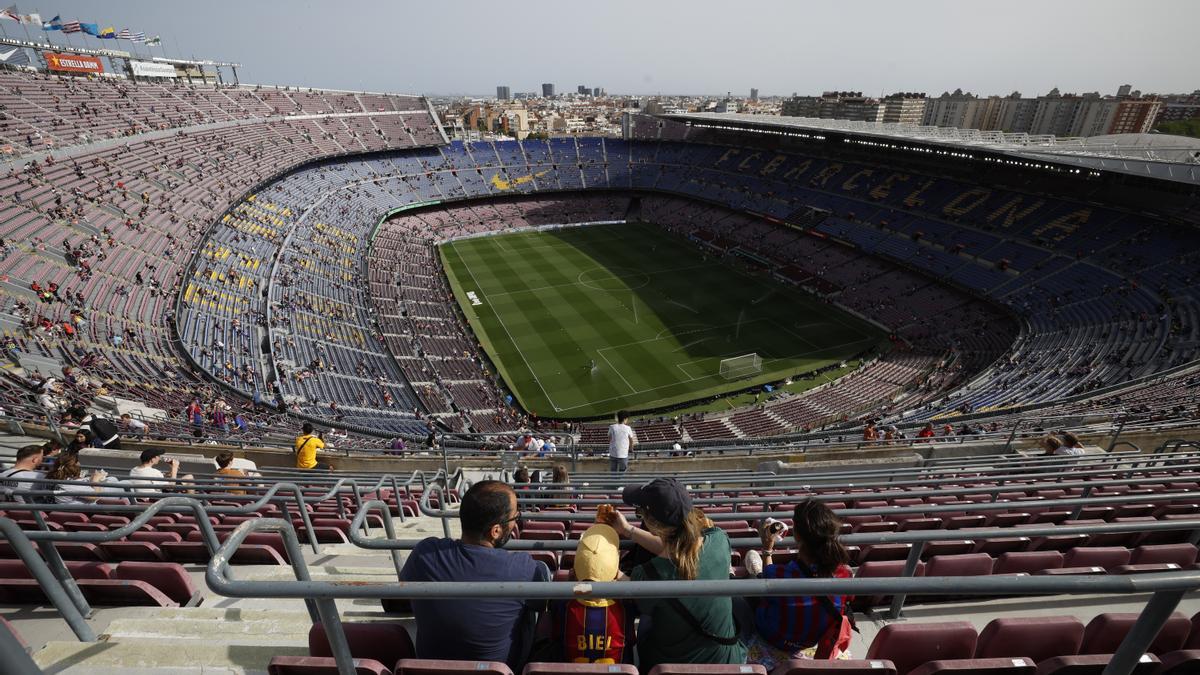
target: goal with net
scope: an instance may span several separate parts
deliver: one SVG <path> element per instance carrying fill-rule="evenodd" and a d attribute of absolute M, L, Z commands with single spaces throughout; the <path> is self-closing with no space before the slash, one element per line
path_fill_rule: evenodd
<path fill-rule="evenodd" d="M 743 378 L 760 373 L 762 369 L 762 358 L 756 353 L 752 353 L 720 360 L 719 373 L 724 379 L 730 380 Z"/>

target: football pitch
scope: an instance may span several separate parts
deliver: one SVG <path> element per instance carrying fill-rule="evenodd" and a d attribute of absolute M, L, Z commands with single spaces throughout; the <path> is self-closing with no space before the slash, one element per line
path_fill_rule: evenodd
<path fill-rule="evenodd" d="M 443 244 L 439 250 L 453 290 L 478 339 L 523 407 L 545 418 L 584 418 L 606 415 L 620 409 L 639 411 L 673 405 L 775 381 L 841 361 L 883 342 L 883 333 L 874 326 L 775 281 L 727 266 L 685 241 L 651 224 L 617 224 L 588 226 L 462 239 Z M 720 375 L 720 360 L 755 353 L 762 358 L 762 372 L 732 381 Z"/>

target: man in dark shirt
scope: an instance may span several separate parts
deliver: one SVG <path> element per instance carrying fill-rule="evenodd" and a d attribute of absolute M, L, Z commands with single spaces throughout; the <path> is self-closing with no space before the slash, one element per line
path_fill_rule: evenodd
<path fill-rule="evenodd" d="M 462 535 L 460 540 L 429 538 L 417 545 L 409 556 L 402 571 L 401 580 L 414 582 L 435 581 L 476 582 L 486 589 L 490 583 L 520 581 L 548 581 L 551 575 L 545 564 L 532 559 L 528 553 L 504 551 L 503 546 L 511 538 L 520 518 L 516 496 L 511 487 L 501 481 L 484 481 L 474 484 L 463 497 L 459 513 Z M 416 652 L 420 659 L 468 659 L 505 662 L 518 673 L 528 656 L 537 613 L 545 602 L 526 602 L 514 598 L 476 599 L 463 600 L 412 600 L 412 606 L 417 625 Z"/>

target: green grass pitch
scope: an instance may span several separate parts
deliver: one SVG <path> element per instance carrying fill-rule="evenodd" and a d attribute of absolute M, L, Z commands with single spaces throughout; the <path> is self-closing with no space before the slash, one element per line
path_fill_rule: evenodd
<path fill-rule="evenodd" d="M 609 414 L 619 409 L 644 410 L 677 404 L 774 381 L 844 360 L 884 340 L 882 330 L 780 283 L 731 268 L 660 228 L 645 223 L 589 226 L 456 240 L 439 248 L 453 290 L 477 337 L 524 408 L 546 418 L 585 418 Z M 719 374 L 720 359 L 757 352 L 764 362 L 760 375 L 729 381 Z"/>

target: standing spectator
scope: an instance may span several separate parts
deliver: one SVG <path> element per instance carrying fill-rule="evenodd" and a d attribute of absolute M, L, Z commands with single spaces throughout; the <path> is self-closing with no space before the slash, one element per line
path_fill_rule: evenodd
<path fill-rule="evenodd" d="M 528 553 L 501 550 L 513 534 L 521 517 L 514 489 L 500 481 L 486 480 L 474 484 L 462 498 L 459 513 L 462 535 L 460 540 L 430 537 L 420 542 L 409 555 L 400 576 L 402 582 L 471 581 L 485 587 L 489 584 L 518 581 L 548 581 L 551 575 L 544 563 L 534 561 Z M 474 598 L 458 600 L 414 599 L 412 605 L 417 625 L 416 657 L 426 659 L 463 659 L 506 662 L 516 673 L 523 667 L 531 647 L 536 614 L 545 603 L 524 601 L 514 598 Z"/>
<path fill-rule="evenodd" d="M 0 502 L 32 503 L 36 500 L 32 497 L 25 497 L 15 492 L 35 489 L 35 481 L 42 479 L 44 474 L 37 470 L 43 459 L 43 445 L 28 445 L 20 448 L 16 454 L 14 463 L 12 467 L 0 473 Z"/>
<path fill-rule="evenodd" d="M 863 442 L 876 442 L 879 438 L 879 434 L 875 422 L 872 420 L 866 423 L 863 433 Z"/>
<path fill-rule="evenodd" d="M 637 441 L 636 434 L 627 423 L 629 416 L 628 411 L 619 411 L 617 415 L 617 423 L 610 425 L 608 433 L 609 439 L 609 465 L 610 473 L 623 473 L 627 472 L 630 452 L 636 445 Z"/>
<path fill-rule="evenodd" d="M 848 611 L 850 598 L 845 596 L 793 597 L 770 596 L 754 599 L 755 630 L 747 646 L 748 663 L 762 664 L 770 671 L 792 659 L 830 658 L 827 654 L 817 654 L 817 644 L 832 626 L 840 628 L 842 614 Z M 782 538 L 778 532 L 764 526 L 759 532 L 763 551 L 747 551 L 747 570 L 764 579 L 847 578 L 851 576 L 848 553 L 838 538 L 840 523 L 831 510 L 819 500 L 807 499 L 795 507 L 793 515 L 794 539 L 797 546 L 796 558 L 785 564 L 774 564 L 773 550 Z"/>
<path fill-rule="evenodd" d="M 117 426 L 112 420 L 94 415 L 90 415 L 81 420 L 81 424 L 86 424 L 89 428 L 95 440 L 95 446 L 108 449 L 121 449 L 120 435 Z"/>
<path fill-rule="evenodd" d="M 623 502 L 638 508 L 645 529 L 632 527 L 617 509 L 604 510 L 599 516 L 621 534 L 655 556 L 647 562 L 632 568 L 629 577 L 634 580 L 727 580 L 729 576 L 730 543 L 727 535 L 692 505 L 691 498 L 682 484 L 672 478 L 657 478 L 641 486 L 627 486 L 623 492 Z M 729 596 L 666 599 L 642 599 L 637 602 L 644 621 L 650 624 L 638 637 L 639 668 L 648 670 L 661 663 L 741 664 L 745 662 L 745 648 L 740 642 Z"/>
<path fill-rule="evenodd" d="M 85 429 L 80 428 L 76 430 L 73 440 L 67 445 L 66 454 L 77 454 L 84 449 L 94 447 L 91 433 Z"/>
<path fill-rule="evenodd" d="M 926 439 L 933 438 L 935 435 L 934 427 L 932 422 L 927 422 L 917 436 L 920 439 Z"/>
<path fill-rule="evenodd" d="M 327 471 L 331 468 L 327 462 L 317 462 L 317 452 L 325 448 L 323 433 L 314 435 L 314 429 L 311 423 L 302 424 L 302 434 L 294 440 L 294 449 L 296 457 L 296 467 L 302 469 L 315 469 Z"/>
<path fill-rule="evenodd" d="M 123 428 L 136 435 L 145 435 L 148 431 L 148 425 L 141 421 L 132 417 L 130 413 L 125 413 L 121 415 L 121 424 Z"/>
<path fill-rule="evenodd" d="M 222 430 L 223 433 L 229 434 L 229 425 L 228 414 L 230 407 L 221 399 L 217 399 L 213 406 L 210 417 L 214 426 Z"/>
<path fill-rule="evenodd" d="M 203 426 L 203 419 L 204 415 L 203 408 L 198 398 L 194 398 L 191 402 L 185 409 L 185 416 L 190 424 L 197 428 Z"/>

